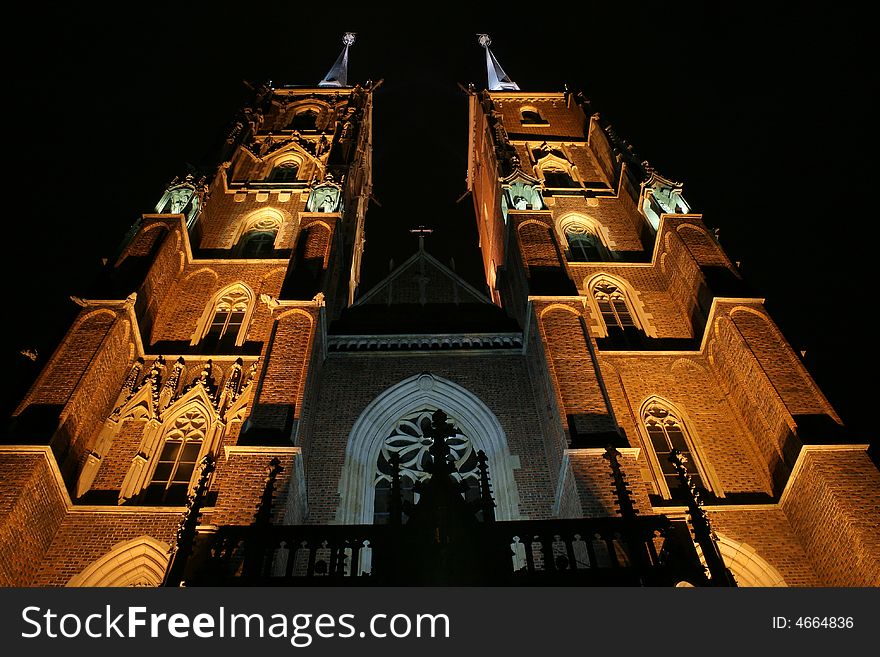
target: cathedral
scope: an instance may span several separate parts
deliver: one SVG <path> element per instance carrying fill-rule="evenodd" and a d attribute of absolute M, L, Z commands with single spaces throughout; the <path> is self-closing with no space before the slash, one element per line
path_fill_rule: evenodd
<path fill-rule="evenodd" d="M 348 59 L 356 37 L 346 32 L 341 53 L 325 77 L 314 86 L 263 84 L 233 119 L 214 170 L 173 179 L 154 208 L 134 224 L 105 270 L 103 298 L 78 298 L 79 314 L 12 416 L 0 453 L 0 584 L 7 587 L 279 585 L 880 586 L 880 477 L 864 442 L 850 435 L 795 353 L 677 183 L 641 160 L 580 92 L 522 90 L 501 67 L 487 34 L 478 38 L 487 73 L 486 88 L 466 87 L 460 101 L 468 106 L 467 199 L 474 206 L 485 285 L 477 287 L 430 253 L 430 229 L 413 224 L 414 252 L 374 286 L 360 284 L 372 189 L 373 99 L 383 81 L 349 82 Z"/>

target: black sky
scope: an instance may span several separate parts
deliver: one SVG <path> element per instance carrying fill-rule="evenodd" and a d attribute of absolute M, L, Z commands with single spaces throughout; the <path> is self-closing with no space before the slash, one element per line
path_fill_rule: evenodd
<path fill-rule="evenodd" d="M 139 214 L 151 211 L 167 183 L 190 166 L 211 165 L 230 119 L 247 97 L 242 79 L 280 84 L 316 84 L 336 59 L 343 30 L 359 34 L 351 51 L 350 82 L 385 79 L 374 100 L 374 194 L 379 203 L 368 211 L 363 287 L 367 288 L 387 272 L 389 257 L 400 263 L 416 246 L 407 229 L 423 223 L 436 230 L 427 247 L 444 262 L 454 255 L 458 271 L 477 285 L 482 285 L 471 201 L 454 202 L 465 190 L 467 105 L 458 83 L 486 86 L 483 52 L 476 42 L 476 32 L 490 32 L 496 57 L 524 91 L 581 90 L 624 138 L 663 175 L 684 182 L 685 196 L 721 239 L 796 350 L 806 349 L 806 365 L 860 442 L 874 436 L 868 396 L 876 387 L 863 348 L 877 332 L 866 323 L 863 306 L 872 303 L 878 276 L 869 270 L 873 220 L 869 82 L 877 77 L 868 60 L 867 20 L 864 16 L 798 8 L 797 14 L 749 14 L 743 9 L 681 9 L 576 3 L 577 13 L 559 18 L 560 3 L 527 11 L 503 5 L 482 4 L 483 17 L 446 3 L 428 18 L 362 6 L 329 5 L 307 11 L 302 3 L 253 3 L 247 7 L 186 9 L 154 5 L 123 17 L 73 6 L 33 5 L 8 18 L 5 51 L 6 252 L 3 262 L 9 334 L 2 351 L 7 366 L 1 409 L 6 416 L 66 330 L 77 308 L 67 297 L 86 293 L 101 264 Z M 41 356 L 33 364 L 17 352 L 35 347 Z"/>

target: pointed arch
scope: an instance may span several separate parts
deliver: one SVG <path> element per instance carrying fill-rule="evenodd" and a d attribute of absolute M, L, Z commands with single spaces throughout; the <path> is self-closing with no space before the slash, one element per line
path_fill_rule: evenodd
<path fill-rule="evenodd" d="M 70 579 L 65 586 L 70 587 L 125 587 L 142 586 L 157 587 L 162 584 L 170 555 L 170 546 L 162 541 L 146 535 L 115 545 L 113 549 Z"/>
<path fill-rule="evenodd" d="M 404 380 L 386 390 L 367 405 L 352 427 L 349 437 L 340 485 L 340 505 L 337 512 L 337 521 L 346 524 L 369 524 L 373 522 L 375 483 L 374 474 L 383 443 L 402 419 L 420 411 L 442 409 L 473 445 L 473 449 L 485 451 L 489 459 L 489 471 L 496 504 L 496 517 L 500 520 L 519 520 L 519 498 L 513 471 L 518 465 L 518 459 L 510 454 L 505 434 L 498 420 L 489 408 L 473 393 L 453 382 L 429 373 L 422 373 Z"/>
<path fill-rule="evenodd" d="M 147 504 L 160 505 L 185 503 L 198 463 L 210 450 L 212 441 L 213 417 L 210 406 L 206 407 L 203 399 L 195 397 L 184 403 L 163 424 L 162 437 L 150 455 L 143 490 L 143 502 Z"/>
<path fill-rule="evenodd" d="M 650 337 L 656 337 L 656 332 L 651 321 L 651 315 L 646 312 L 638 294 L 628 282 L 621 277 L 602 272 L 585 279 L 584 285 L 585 293 L 593 315 L 597 320 L 593 328 L 597 330 L 597 337 L 613 337 L 611 333 L 629 330 L 637 330 Z"/>
<path fill-rule="evenodd" d="M 205 456 L 216 452 L 224 425 L 219 421 L 211 399 L 201 383 L 197 383 L 169 408 L 160 422 L 147 422 L 138 450 L 121 485 L 119 497 L 120 504 L 136 500 L 147 504 L 160 505 L 182 505 L 185 501 L 199 463 Z M 164 489 L 158 489 L 163 482 Z"/>
<path fill-rule="evenodd" d="M 724 493 L 716 474 L 706 460 L 693 424 L 682 409 L 667 399 L 656 395 L 651 395 L 640 406 L 638 416 L 639 433 L 653 478 L 654 492 L 666 500 L 675 498 L 679 485 L 673 470 L 668 461 L 668 455 L 672 449 L 676 449 L 686 457 L 688 472 L 698 487 L 719 497 L 723 497 Z"/>
<path fill-rule="evenodd" d="M 737 584 L 741 587 L 784 587 L 788 586 L 781 574 L 777 569 L 759 555 L 755 549 L 747 543 L 734 540 L 716 531 L 717 544 L 725 563 L 735 577 Z"/>
<path fill-rule="evenodd" d="M 285 110 L 283 129 L 301 132 L 313 132 L 325 129 L 329 121 L 332 109 L 329 104 L 314 99 L 309 99 L 289 105 Z"/>
<path fill-rule="evenodd" d="M 538 160 L 535 165 L 537 177 L 542 181 L 545 189 L 550 188 L 576 188 L 582 186 L 577 168 L 571 162 L 552 153 L 549 153 Z"/>
<path fill-rule="evenodd" d="M 266 181 L 276 183 L 297 183 L 300 179 L 300 173 L 303 167 L 304 159 L 296 155 L 288 152 L 271 159 L 270 160 Z"/>
<path fill-rule="evenodd" d="M 246 255 L 248 243 L 257 235 L 270 235 L 272 240 L 267 243 L 271 251 L 278 248 L 277 239 L 287 218 L 285 214 L 274 208 L 265 208 L 249 214 L 240 224 L 233 241 L 233 248 L 240 257 L 254 257 Z"/>
<path fill-rule="evenodd" d="M 236 282 L 222 288 L 212 296 L 199 319 L 191 340 L 191 345 L 195 345 L 207 339 L 215 339 L 218 343 L 222 340 L 230 342 L 239 347 L 244 343 L 251 317 L 255 308 L 255 295 L 249 286 L 242 282 Z"/>
<path fill-rule="evenodd" d="M 560 244 L 567 245 L 567 255 L 569 261 L 580 262 L 589 262 L 601 260 L 607 260 L 612 258 L 612 245 L 608 231 L 600 222 L 586 215 L 575 212 L 564 214 L 556 223 L 556 229 Z"/>

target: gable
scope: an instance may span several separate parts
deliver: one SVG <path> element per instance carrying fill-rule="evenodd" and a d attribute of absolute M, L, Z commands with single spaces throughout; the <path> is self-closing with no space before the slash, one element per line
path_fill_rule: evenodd
<path fill-rule="evenodd" d="M 486 296 L 424 250 L 420 250 L 359 299 L 354 305 L 431 304 L 486 304 L 491 303 Z"/>

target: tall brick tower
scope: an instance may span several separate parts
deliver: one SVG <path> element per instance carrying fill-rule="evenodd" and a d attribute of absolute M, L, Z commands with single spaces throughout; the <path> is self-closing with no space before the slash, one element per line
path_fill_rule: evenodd
<path fill-rule="evenodd" d="M 324 79 L 314 87 L 260 87 L 231 126 L 218 168 L 205 178 L 189 175 L 173 180 L 155 208 L 133 227 L 112 267 L 106 299 L 73 299 L 83 308 L 61 344 L 12 416 L 12 446 L 2 450 L 2 585 L 159 584 L 163 580 L 182 510 L 203 468 L 215 465 L 206 502 L 218 523 L 250 522 L 263 493 L 268 462 L 278 463 L 280 490 L 295 484 L 302 469 L 300 449 L 290 443 L 300 418 L 312 353 L 321 353 L 321 327 L 351 301 L 358 286 L 365 209 L 371 186 L 371 85 L 347 84 L 348 51 L 355 37 L 346 33 L 342 55 Z M 300 522 L 302 509 L 277 505 L 276 516 Z M 110 576 L 107 564 L 120 565 Z"/>
<path fill-rule="evenodd" d="M 215 173 L 174 179 L 155 209 L 136 224 L 111 266 L 105 299 L 76 299 L 83 310 L 14 415 L 11 441 L 0 452 L 0 584 L 18 586 L 318 584 L 368 576 L 375 583 L 838 586 L 880 585 L 880 476 L 859 438 L 850 436 L 789 345 L 676 183 L 641 162 L 580 94 L 524 92 L 506 75 L 482 34 L 489 88 L 468 90 L 468 187 L 474 203 L 486 286 L 474 286 L 430 253 L 430 228 L 419 228 L 416 252 L 368 290 L 359 286 L 366 206 L 371 192 L 371 112 L 376 84 L 348 85 L 347 65 L 354 34 L 345 34 L 342 54 L 317 87 L 262 86 L 233 123 Z"/>
<path fill-rule="evenodd" d="M 600 448 L 610 442 L 633 461 L 631 482 L 648 495 L 642 510 L 678 517 L 687 494 L 668 457 L 674 449 L 685 456 L 692 483 L 698 487 L 720 551 L 741 585 L 880 585 L 880 476 L 866 453 L 867 437 L 850 436 L 758 299 L 753 296 L 703 220 L 684 199 L 683 187 L 642 162 L 581 94 L 523 92 L 501 69 L 484 34 L 490 89 L 470 95 L 469 187 L 473 193 L 486 278 L 495 298 L 527 331 L 533 384 L 547 392 L 539 406 L 544 427 L 554 436 L 545 446 L 556 515 L 593 515 L 602 470 Z"/>

